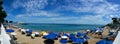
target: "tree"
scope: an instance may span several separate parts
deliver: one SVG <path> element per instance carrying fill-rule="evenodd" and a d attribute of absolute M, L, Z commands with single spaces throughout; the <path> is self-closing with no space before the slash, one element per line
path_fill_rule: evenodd
<path fill-rule="evenodd" d="M 3 0 L 0 0 L 0 24 L 5 21 L 6 16 L 7 16 L 5 11 L 4 11 L 2 6 L 3 2 Z"/>

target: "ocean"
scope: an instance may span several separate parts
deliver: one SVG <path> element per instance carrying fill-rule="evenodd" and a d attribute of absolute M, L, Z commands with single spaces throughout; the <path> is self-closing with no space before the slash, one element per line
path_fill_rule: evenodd
<path fill-rule="evenodd" d="M 51 24 L 47 23 L 49 24 L 45 23 L 26 23 L 24 24 L 20 24 L 22 25 L 17 24 L 18 27 L 21 27 L 27 29 L 31 29 L 35 31 L 49 31 L 60 32 L 64 32 L 77 31 L 88 29 L 94 29 L 105 25 L 101 25 L 89 24 Z"/>

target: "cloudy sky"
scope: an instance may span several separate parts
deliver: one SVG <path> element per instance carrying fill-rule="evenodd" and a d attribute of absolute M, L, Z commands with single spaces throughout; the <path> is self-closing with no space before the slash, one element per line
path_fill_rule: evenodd
<path fill-rule="evenodd" d="M 118 0 L 4 0 L 4 4 L 3 5 L 4 9 L 7 13 L 7 15 L 8 15 L 6 19 L 9 20 L 17 21 L 19 22 L 34 23 L 63 23 L 78 24 L 104 24 L 109 23 L 111 22 L 111 18 L 114 17 L 120 17 L 120 1 Z"/>

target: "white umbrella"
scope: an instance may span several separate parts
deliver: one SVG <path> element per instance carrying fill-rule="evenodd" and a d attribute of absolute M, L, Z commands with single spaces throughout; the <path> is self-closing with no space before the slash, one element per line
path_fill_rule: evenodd
<path fill-rule="evenodd" d="M 22 29 L 20 30 L 25 32 L 25 29 Z"/>
<path fill-rule="evenodd" d="M 61 36 L 61 38 L 65 39 L 69 38 L 66 36 Z"/>

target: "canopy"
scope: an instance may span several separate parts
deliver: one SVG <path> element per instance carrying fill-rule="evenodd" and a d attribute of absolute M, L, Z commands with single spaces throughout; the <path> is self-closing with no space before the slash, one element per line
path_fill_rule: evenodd
<path fill-rule="evenodd" d="M 77 34 L 78 37 L 83 37 L 87 34 L 83 34 L 79 32 Z"/>
<path fill-rule="evenodd" d="M 48 34 L 50 35 L 46 35 L 45 37 L 46 39 L 50 39 L 54 40 L 56 37 L 56 35 Z"/>
<path fill-rule="evenodd" d="M 15 31 L 12 29 L 6 29 L 6 32 L 10 32 L 10 33 Z"/>
<path fill-rule="evenodd" d="M 106 40 L 101 40 L 96 43 L 97 44 L 106 44 Z"/>
<path fill-rule="evenodd" d="M 68 42 L 67 39 L 61 39 L 60 42 L 63 43 L 67 43 Z"/>
<path fill-rule="evenodd" d="M 78 43 L 83 43 L 84 41 L 84 39 L 80 38 L 75 38 L 74 37 L 73 42 Z"/>
<path fill-rule="evenodd" d="M 32 33 L 32 30 L 28 29 L 27 28 L 26 33 Z"/>
<path fill-rule="evenodd" d="M 61 38 L 65 39 L 69 38 L 66 36 L 61 36 Z"/>
<path fill-rule="evenodd" d="M 71 38 L 69 39 L 75 38 L 75 34 L 70 34 L 69 38 Z"/>

